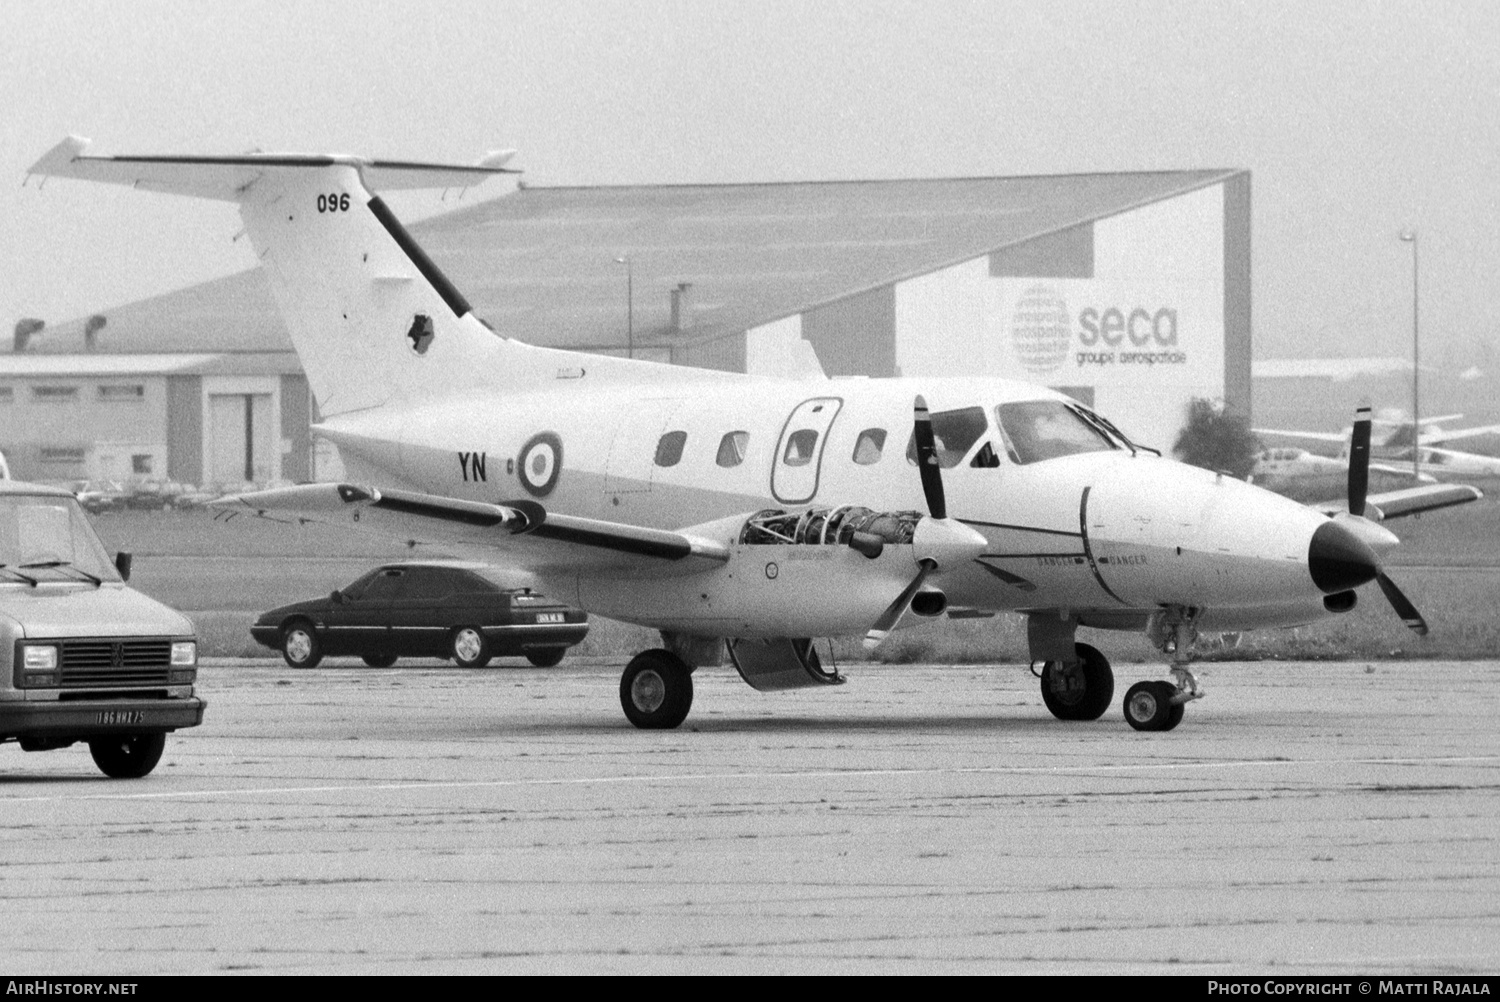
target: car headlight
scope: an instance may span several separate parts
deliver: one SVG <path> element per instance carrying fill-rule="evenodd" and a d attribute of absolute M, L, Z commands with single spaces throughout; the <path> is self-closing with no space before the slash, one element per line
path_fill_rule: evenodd
<path fill-rule="evenodd" d="M 170 659 L 170 665 L 174 667 L 195 667 L 198 659 L 198 654 L 196 641 L 174 641 L 171 646 Z"/>
<path fill-rule="evenodd" d="M 58 665 L 58 647 L 50 645 L 40 645 L 32 646 L 28 645 L 23 648 L 23 667 L 27 670 L 55 670 Z"/>

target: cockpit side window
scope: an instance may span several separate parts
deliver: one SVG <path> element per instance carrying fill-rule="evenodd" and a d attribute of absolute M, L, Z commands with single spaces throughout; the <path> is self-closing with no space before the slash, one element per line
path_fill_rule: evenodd
<path fill-rule="evenodd" d="M 931 413 L 931 417 L 936 450 L 941 468 L 950 468 L 962 461 L 972 447 L 988 431 L 988 422 L 983 408 L 975 406 L 966 408 Z M 916 450 L 914 434 L 908 439 L 907 460 L 915 465 Z"/>
<path fill-rule="evenodd" d="M 1079 453 L 1110 450 L 1117 447 L 1103 432 L 1085 420 L 1064 402 L 1049 400 L 1033 400 L 1000 404 L 996 410 L 996 416 L 1004 432 L 1011 456 L 1018 464 L 1027 464 Z"/>

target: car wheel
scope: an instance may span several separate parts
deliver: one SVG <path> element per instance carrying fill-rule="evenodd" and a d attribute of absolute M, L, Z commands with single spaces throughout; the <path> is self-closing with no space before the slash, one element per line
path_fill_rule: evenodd
<path fill-rule="evenodd" d="M 282 638 L 282 650 L 284 658 L 289 666 L 300 669 L 310 669 L 316 667 L 322 656 L 321 648 L 311 623 L 305 620 L 294 620 L 283 629 Z"/>
<path fill-rule="evenodd" d="M 112 778 L 140 778 L 149 774 L 158 763 L 163 753 L 166 739 L 165 733 L 121 735 L 93 739 L 89 741 L 90 752 L 96 764 L 104 774 Z"/>
<path fill-rule="evenodd" d="M 481 668 L 489 662 L 491 655 L 488 641 L 480 629 L 472 626 L 460 626 L 453 631 L 450 640 L 450 653 L 457 665 L 463 668 Z"/>
<path fill-rule="evenodd" d="M 566 648 L 560 647 L 553 648 L 539 648 L 526 651 L 524 656 L 533 666 L 545 668 L 555 666 L 560 663 L 566 652 Z"/>
<path fill-rule="evenodd" d="M 379 654 L 368 654 L 362 655 L 362 659 L 366 665 L 375 668 L 388 668 L 395 664 L 398 659 L 394 654 L 381 653 Z"/>

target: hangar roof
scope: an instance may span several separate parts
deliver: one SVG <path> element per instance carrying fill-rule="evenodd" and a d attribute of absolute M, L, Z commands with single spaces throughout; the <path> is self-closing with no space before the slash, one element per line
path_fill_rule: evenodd
<path fill-rule="evenodd" d="M 636 345 L 705 340 L 732 334 L 863 291 L 1226 180 L 1236 169 L 955 179 L 712 185 L 573 187 L 520 186 L 515 192 L 411 225 L 413 234 L 484 319 L 503 334 L 536 344 L 592 349 L 623 348 L 626 336 L 627 268 L 615 259 L 629 258 Z M 98 338 L 101 352 L 290 352 L 290 344 L 260 268 L 112 309 Z M 48 329 L 32 338 L 33 352 L 82 352 L 82 319 Z M 692 322 L 681 335 L 672 335 L 669 293 L 681 283 L 691 283 Z"/>

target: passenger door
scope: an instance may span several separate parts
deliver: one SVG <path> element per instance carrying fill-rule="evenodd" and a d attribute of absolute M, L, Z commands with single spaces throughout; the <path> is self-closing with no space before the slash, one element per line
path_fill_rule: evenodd
<path fill-rule="evenodd" d="M 447 632 L 443 614 L 443 600 L 453 592 L 449 578 L 452 574 L 447 568 L 414 566 L 406 569 L 402 585 L 390 600 L 388 615 L 390 652 L 402 656 L 436 656 L 444 652 Z"/>
<path fill-rule="evenodd" d="M 804 401 L 795 408 L 785 423 L 775 454 L 771 479 L 771 490 L 774 497 L 783 504 L 803 504 L 815 498 L 819 485 L 821 461 L 829 431 L 842 406 L 842 398 L 819 397 Z"/>
<path fill-rule="evenodd" d="M 338 607 L 338 647 L 342 652 L 356 654 L 373 653 L 390 649 L 391 637 L 390 623 L 392 602 L 403 587 L 407 572 L 405 568 L 387 568 L 381 570 L 371 579 L 366 587 L 355 593 L 345 593 L 344 600 Z"/>

